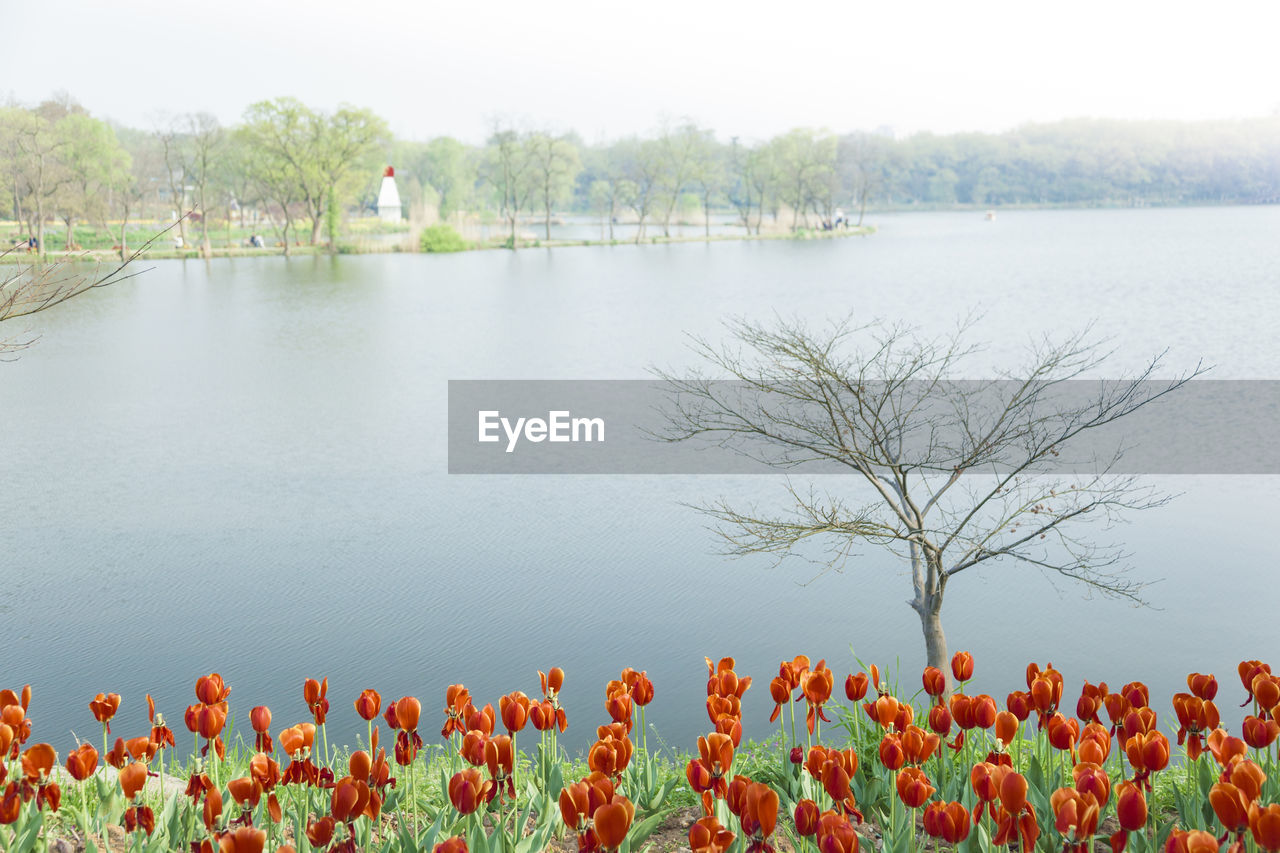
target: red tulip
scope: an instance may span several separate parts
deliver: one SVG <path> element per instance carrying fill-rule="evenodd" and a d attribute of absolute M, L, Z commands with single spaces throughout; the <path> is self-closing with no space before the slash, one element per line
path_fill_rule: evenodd
<path fill-rule="evenodd" d="M 329 708 L 329 703 L 326 697 L 327 693 L 327 676 L 321 681 L 309 678 L 304 681 L 304 701 L 308 709 L 312 713 L 316 725 L 325 725 L 327 714 Z"/>
<path fill-rule="evenodd" d="M 96 720 L 104 725 L 107 733 L 110 734 L 110 722 L 117 712 L 121 701 L 120 695 L 115 693 L 106 694 L 98 693 L 94 700 L 89 703 L 89 707 Z"/>
<path fill-rule="evenodd" d="M 946 691 L 946 676 L 938 667 L 926 666 L 922 674 L 922 684 L 926 694 L 935 700 L 942 696 Z"/>
<path fill-rule="evenodd" d="M 1272 804 L 1263 809 L 1255 802 L 1250 808 L 1249 817 L 1249 827 L 1254 839 L 1258 845 L 1266 850 L 1274 852 L 1280 850 L 1280 804 Z"/>
<path fill-rule="evenodd" d="M 924 819 L 924 830 L 932 837 L 941 839 L 952 845 L 958 844 L 968 837 L 971 825 L 969 811 L 959 802 L 932 802 L 926 809 Z"/>
<path fill-rule="evenodd" d="M 1187 678 L 1188 687 L 1192 694 L 1204 701 L 1213 701 L 1216 697 L 1218 683 L 1213 674 L 1206 675 L 1192 672 Z"/>
<path fill-rule="evenodd" d="M 848 676 L 845 683 L 845 690 L 846 696 L 850 702 L 859 702 L 864 698 L 867 692 L 869 681 L 868 676 L 864 673 L 856 673 Z"/>
<path fill-rule="evenodd" d="M 354 703 L 354 708 L 361 719 L 370 722 L 378 717 L 381 707 L 381 698 L 379 693 L 372 689 L 364 689 Z"/>
<path fill-rule="evenodd" d="M 490 801 L 494 783 L 484 778 L 478 769 L 468 767 L 453 776 L 448 785 L 448 791 L 450 802 L 461 815 L 471 815 L 481 804 Z"/>
<path fill-rule="evenodd" d="M 811 837 L 817 834 L 820 816 L 820 812 L 816 803 L 810 799 L 802 799 L 797 802 L 794 812 L 794 822 L 797 833 L 802 837 Z"/>
<path fill-rule="evenodd" d="M 528 718 L 529 698 L 524 692 L 516 691 L 500 698 L 499 709 L 503 723 L 509 734 L 516 734 L 524 728 Z"/>
<path fill-rule="evenodd" d="M 968 652 L 964 652 L 957 652 L 953 657 L 951 663 L 952 673 L 955 679 L 960 682 L 965 682 L 973 678 L 974 666 L 973 656 Z"/>
<path fill-rule="evenodd" d="M 69 774 L 74 780 L 81 782 L 93 775 L 97 768 L 99 759 L 99 755 L 96 749 L 89 743 L 83 743 L 69 754 L 66 760 L 66 768 Z"/>
<path fill-rule="evenodd" d="M 637 676 L 635 682 L 631 687 L 631 695 L 634 705 L 644 707 L 651 703 L 655 694 L 654 686 L 651 680 L 647 676 L 646 671 L 640 671 Z M 562 726 L 561 731 L 564 730 Z"/>
<path fill-rule="evenodd" d="M 919 808 L 932 796 L 936 789 L 932 786 L 927 776 L 918 767 L 906 767 L 898 772 L 896 779 L 896 786 L 899 797 L 908 808 L 913 809 Z"/>
<path fill-rule="evenodd" d="M 952 716 L 946 705 L 938 704 L 931 709 L 928 718 L 928 724 L 930 729 L 935 733 L 942 737 L 946 737 L 950 732 L 952 727 Z"/>

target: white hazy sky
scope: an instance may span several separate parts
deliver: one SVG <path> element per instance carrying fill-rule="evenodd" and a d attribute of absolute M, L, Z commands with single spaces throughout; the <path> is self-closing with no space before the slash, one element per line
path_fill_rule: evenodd
<path fill-rule="evenodd" d="M 1023 123 L 1079 116 L 1188 119 L 1254 117 L 1280 110 L 1280 2 L 1225 0 L 1211 4 L 1076 0 L 1072 2 L 867 2 L 661 0 L 627 3 L 599 0 L 298 2 L 294 0 L 41 0 L 3 0 L 0 93 L 31 103 L 65 89 L 95 114 L 143 128 L 156 126 L 159 114 L 206 110 L 233 124 L 252 101 L 288 94 L 328 110 L 342 101 L 373 108 L 404 138 L 449 134 L 478 142 L 495 115 L 534 127 L 577 130 L 588 140 L 651 131 L 664 116 L 690 116 L 722 136 L 765 137 L 795 126 L 910 131 L 1003 130 Z"/>

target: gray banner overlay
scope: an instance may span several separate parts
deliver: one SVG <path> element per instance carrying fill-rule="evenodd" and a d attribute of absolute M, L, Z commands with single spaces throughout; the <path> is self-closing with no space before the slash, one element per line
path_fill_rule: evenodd
<path fill-rule="evenodd" d="M 785 471 L 804 474 L 852 474 L 851 460 L 870 466 L 904 465 L 926 472 L 1000 474 L 1020 467 L 1029 474 L 1280 474 L 1280 380 L 1194 380 L 1180 385 L 1159 381 L 1082 380 L 1032 384 L 1012 380 L 884 383 L 844 386 L 826 379 L 775 377 L 767 387 L 739 381 L 669 380 L 450 380 L 448 395 L 448 469 L 450 474 L 759 474 Z"/>

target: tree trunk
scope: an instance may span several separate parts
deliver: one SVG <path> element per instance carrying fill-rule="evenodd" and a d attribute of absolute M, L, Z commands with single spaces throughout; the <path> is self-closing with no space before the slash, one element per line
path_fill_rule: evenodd
<path fill-rule="evenodd" d="M 64 223 L 66 226 L 66 230 L 64 242 L 64 250 L 69 252 L 73 250 L 74 240 L 73 241 L 75 216 L 64 217 Z"/>
<path fill-rule="evenodd" d="M 550 230 L 551 222 L 551 209 L 550 202 L 549 199 L 545 207 L 545 217 L 544 221 L 545 229 L 545 237 L 548 242 L 551 238 Z"/>
<path fill-rule="evenodd" d="M 708 194 L 704 196 L 704 217 L 705 235 L 709 240 L 710 234 L 710 221 L 709 202 L 710 198 Z"/>
<path fill-rule="evenodd" d="M 916 608 L 920 616 L 926 649 L 927 665 L 937 667 L 947 676 L 948 685 L 950 689 L 950 662 L 947 643 L 940 616 L 941 599 L 926 602 L 924 606 Z"/>

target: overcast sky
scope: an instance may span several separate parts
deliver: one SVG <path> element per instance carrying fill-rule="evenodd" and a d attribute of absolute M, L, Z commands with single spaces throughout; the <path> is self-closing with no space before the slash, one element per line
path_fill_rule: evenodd
<path fill-rule="evenodd" d="M 589 141 L 651 131 L 664 116 L 691 117 L 725 137 L 763 138 L 798 125 L 843 131 L 891 126 L 896 131 L 1003 130 L 1023 123 L 1080 116 L 1187 119 L 1253 117 L 1280 110 L 1280 3 L 1269 0 L 1186 5 L 1169 2 L 962 2 L 777 2 L 689 0 L 625 3 L 602 0 L 505 0 L 297 2 L 293 0 L 41 0 L 3 0 L 0 93 L 31 104 L 64 89 L 98 115 L 148 129 L 161 114 L 208 110 L 230 125 L 252 101 L 288 94 L 328 110 L 342 102 L 373 108 L 403 137 L 424 139 L 445 133 L 478 142 L 496 115 L 537 128 L 575 129 Z"/>

